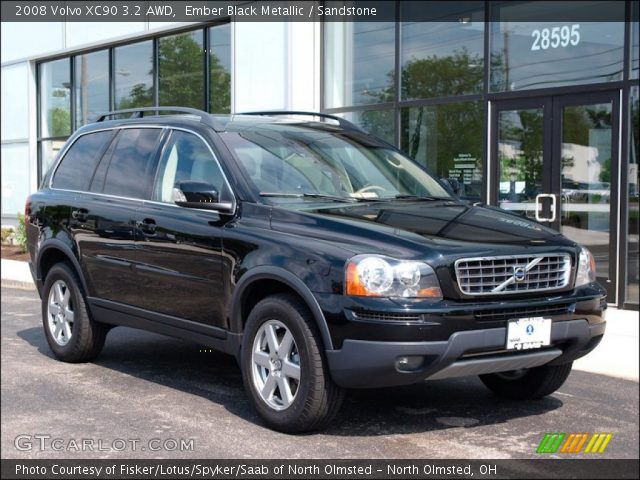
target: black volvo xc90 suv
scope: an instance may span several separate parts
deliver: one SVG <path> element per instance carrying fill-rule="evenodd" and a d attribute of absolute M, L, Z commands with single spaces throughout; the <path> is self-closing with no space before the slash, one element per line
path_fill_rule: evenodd
<path fill-rule="evenodd" d="M 80 129 L 68 140 L 37 191 L 27 200 L 26 211 L 30 266 L 42 300 L 43 326 L 49 345 L 60 361 L 83 362 L 98 356 L 110 328 L 123 324 L 193 341 L 234 355 L 240 363 L 245 387 L 253 405 L 269 427 L 296 433 L 321 428 L 336 414 L 345 389 L 404 385 L 433 379 L 477 374 L 498 395 L 519 399 L 539 398 L 557 390 L 569 375 L 573 360 L 594 349 L 604 334 L 605 290 L 595 282 L 594 260 L 589 251 L 534 221 L 494 208 L 458 200 L 447 182 L 437 179 L 393 147 L 344 120 L 330 115 L 272 112 L 219 116 L 185 108 L 162 107 L 163 112 L 147 109 L 113 112 Z"/>

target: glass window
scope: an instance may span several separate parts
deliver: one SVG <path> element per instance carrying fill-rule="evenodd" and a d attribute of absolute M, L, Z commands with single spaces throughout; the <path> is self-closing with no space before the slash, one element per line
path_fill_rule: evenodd
<path fill-rule="evenodd" d="M 401 149 L 411 157 L 439 177 L 457 180 L 460 185 L 459 196 L 473 200 L 481 200 L 483 193 L 483 144 L 484 140 L 483 107 L 482 102 L 462 102 L 452 104 L 418 107 L 410 107 L 401 109 Z"/>
<path fill-rule="evenodd" d="M 325 108 L 331 108 L 393 101 L 395 96 L 394 78 L 395 48 L 395 22 L 333 22 L 325 24 Z"/>
<path fill-rule="evenodd" d="M 52 165 L 56 157 L 64 145 L 67 140 L 45 140 L 40 142 L 40 150 L 41 172 L 43 177 L 47 172 Z"/>
<path fill-rule="evenodd" d="M 372 110 L 352 112 L 341 113 L 337 115 L 342 117 L 351 122 L 361 127 L 368 132 L 390 143 L 395 145 L 395 122 L 393 112 L 390 108 L 383 110 Z"/>
<path fill-rule="evenodd" d="M 155 153 L 162 130 L 155 128 L 143 128 L 139 129 L 125 129 L 120 132 L 117 141 L 106 176 L 103 193 L 132 198 L 147 198 L 151 188 L 155 171 L 154 159 Z"/>
<path fill-rule="evenodd" d="M 628 199 L 628 241 L 627 283 L 626 302 L 637 305 L 639 301 L 639 240 L 640 236 L 639 227 L 640 218 L 639 195 L 639 185 L 638 152 L 640 152 L 640 111 L 639 102 L 640 94 L 638 86 L 634 86 L 631 90 L 630 103 L 630 112 L 631 118 L 630 129 L 631 135 L 629 146 L 628 185 L 629 190 Z"/>
<path fill-rule="evenodd" d="M 115 105 L 117 109 L 123 109 L 153 105 L 153 67 L 152 40 L 114 48 L 114 72 L 115 94 Z"/>
<path fill-rule="evenodd" d="M 70 91 L 71 87 L 70 76 L 70 60 L 68 58 L 39 64 L 40 116 L 40 137 L 58 137 L 70 135 L 71 130 L 71 105 Z"/>
<path fill-rule="evenodd" d="M 209 28 L 209 55 L 210 77 L 210 100 L 209 111 L 215 113 L 230 113 L 231 101 L 231 29 L 230 24 L 224 24 Z"/>
<path fill-rule="evenodd" d="M 202 109 L 204 105 L 204 68 L 203 35 L 202 29 L 191 32 L 165 37 L 159 39 L 159 105 L 182 106 Z"/>
<path fill-rule="evenodd" d="M 74 64 L 74 83 L 77 127 L 90 123 L 96 120 L 98 114 L 109 111 L 109 54 L 107 50 L 104 50 L 88 54 L 76 56 Z"/>
<path fill-rule="evenodd" d="M 77 139 L 65 155 L 62 161 L 56 171 L 52 184 L 54 188 L 83 191 L 88 189 L 91 180 L 95 169 L 100 159 L 107 141 L 111 137 L 113 132 L 109 131 L 103 131 L 84 135 Z"/>
<path fill-rule="evenodd" d="M 170 141 L 164 151 L 156 181 L 153 198 L 158 201 L 173 203 L 173 189 L 182 182 L 190 181 L 206 183 L 213 186 L 219 194 L 220 201 L 231 201 L 230 191 L 227 187 L 221 170 L 218 164 L 207 145 L 199 138 L 192 134 L 180 131 L 174 131 Z"/>
<path fill-rule="evenodd" d="M 471 2 L 410 2 L 401 4 L 401 18 L 408 20 L 412 18 L 423 17 L 426 9 L 433 21 L 404 21 L 401 25 L 401 49 L 402 80 L 401 93 L 402 99 L 416 99 L 481 93 L 483 89 L 484 43 L 484 1 Z"/>
<path fill-rule="evenodd" d="M 638 2 L 632 2 L 632 13 L 631 36 L 630 44 L 631 48 L 630 78 L 636 79 L 639 77 L 640 65 L 640 27 L 639 16 L 640 6 Z"/>
<path fill-rule="evenodd" d="M 623 22 L 625 2 L 597 2 L 568 2 L 501 2 L 496 5 L 491 35 L 491 91 L 512 91 L 615 81 L 622 80 L 624 52 L 624 30 L 619 22 L 577 21 L 555 21 L 556 18 L 570 17 L 568 9 L 584 8 L 584 14 L 605 10 L 611 15 L 618 15 Z M 538 21 L 522 21 L 534 18 Z"/>

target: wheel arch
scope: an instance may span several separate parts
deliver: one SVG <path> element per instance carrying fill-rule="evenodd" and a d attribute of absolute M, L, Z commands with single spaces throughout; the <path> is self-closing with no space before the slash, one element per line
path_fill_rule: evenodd
<path fill-rule="evenodd" d="M 88 294 L 87 285 L 84 278 L 80 264 L 70 247 L 66 245 L 61 241 L 55 239 L 51 239 L 41 246 L 36 260 L 37 270 L 37 276 L 40 282 L 44 284 L 46 276 L 52 267 L 56 264 L 62 262 L 67 262 L 72 267 L 80 281 L 84 292 Z"/>
<path fill-rule="evenodd" d="M 329 351 L 333 349 L 331 338 L 327 323 L 323 313 L 318 303 L 310 289 L 300 279 L 290 272 L 281 268 L 268 266 L 261 266 L 252 269 L 243 275 L 237 284 L 231 299 L 230 330 L 238 334 L 243 332 L 245 320 L 251 310 L 256 303 L 264 298 L 275 293 L 291 292 L 301 298 L 309 309 L 318 328 L 324 348 Z"/>

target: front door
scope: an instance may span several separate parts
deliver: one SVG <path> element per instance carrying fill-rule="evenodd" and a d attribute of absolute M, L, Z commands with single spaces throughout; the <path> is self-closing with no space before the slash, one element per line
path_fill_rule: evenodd
<path fill-rule="evenodd" d="M 617 180 L 619 100 L 617 91 L 586 94 L 535 98 L 497 102 L 492 105 L 492 130 L 495 134 L 491 152 L 493 177 L 491 203 L 534 219 L 562 232 L 565 236 L 590 249 L 596 258 L 598 281 L 608 289 L 610 302 L 615 302 L 615 280 L 617 273 L 617 264 L 608 260 L 615 257 L 616 231 L 615 199 L 611 187 Z"/>
<path fill-rule="evenodd" d="M 203 182 L 210 184 L 222 196 L 231 194 L 215 156 L 202 138 L 190 132 L 173 129 L 162 153 L 151 198 L 138 213 L 136 242 L 137 268 L 141 294 L 138 305 L 150 311 L 214 327 L 225 327 L 224 301 L 227 295 L 222 270 L 222 231 L 224 224 L 231 218 L 213 211 L 178 207 L 174 202 L 174 188 L 184 181 Z"/>

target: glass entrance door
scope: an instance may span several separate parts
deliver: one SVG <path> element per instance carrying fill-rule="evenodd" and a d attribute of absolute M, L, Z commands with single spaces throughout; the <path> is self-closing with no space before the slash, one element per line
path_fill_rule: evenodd
<path fill-rule="evenodd" d="M 536 220 L 562 232 L 565 236 L 590 249 L 596 258 L 598 281 L 608 289 L 610 302 L 615 302 L 615 283 L 618 265 L 609 259 L 616 259 L 616 218 L 614 205 L 618 202 L 611 187 L 617 182 L 619 103 L 616 91 L 592 94 L 548 97 L 519 101 L 511 100 L 494 104 L 492 123 L 495 138 L 491 151 L 493 178 L 491 203 Z"/>

